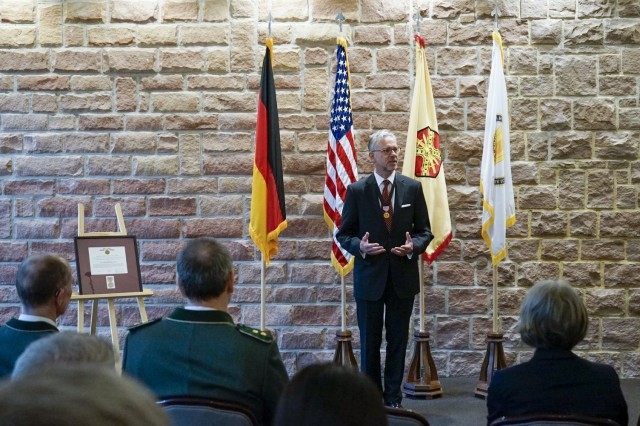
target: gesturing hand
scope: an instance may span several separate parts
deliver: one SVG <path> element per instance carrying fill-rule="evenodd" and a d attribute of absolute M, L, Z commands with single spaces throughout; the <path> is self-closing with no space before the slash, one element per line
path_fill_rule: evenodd
<path fill-rule="evenodd" d="M 369 255 L 377 255 L 385 252 L 385 249 L 377 243 L 369 243 L 369 234 L 367 231 L 362 238 L 359 246 L 361 253 Z"/>
<path fill-rule="evenodd" d="M 409 232 L 406 232 L 406 239 L 405 244 L 399 247 L 395 247 L 391 249 L 391 252 L 396 255 L 400 256 L 404 256 L 409 255 L 413 253 L 413 244 L 411 236 Z"/>

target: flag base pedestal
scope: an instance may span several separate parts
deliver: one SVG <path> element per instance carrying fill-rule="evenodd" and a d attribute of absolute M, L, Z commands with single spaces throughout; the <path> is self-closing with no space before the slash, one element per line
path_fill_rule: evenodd
<path fill-rule="evenodd" d="M 352 335 L 351 331 L 347 330 L 340 330 L 336 332 L 337 345 L 336 350 L 333 361 L 336 364 L 343 366 L 351 367 L 357 370 L 358 366 L 357 362 L 353 353 L 352 342 Z"/>
<path fill-rule="evenodd" d="M 499 332 L 492 332 L 487 334 L 487 350 L 482 365 L 479 380 L 475 392 L 475 397 L 485 399 L 487 395 L 488 388 L 495 371 L 502 369 L 506 367 L 506 362 L 503 349 L 503 341 L 504 343 L 503 333 Z"/>
<path fill-rule="evenodd" d="M 442 389 L 438 377 L 437 371 L 431 353 L 429 343 L 430 333 L 425 331 L 416 331 L 413 339 L 415 343 L 413 356 L 411 360 L 405 381 L 403 385 L 403 391 L 408 397 L 432 399 L 442 397 Z"/>

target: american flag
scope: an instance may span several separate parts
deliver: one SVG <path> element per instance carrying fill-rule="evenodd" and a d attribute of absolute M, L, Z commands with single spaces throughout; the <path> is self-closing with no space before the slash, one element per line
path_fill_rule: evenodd
<path fill-rule="evenodd" d="M 338 37 L 337 42 L 337 59 L 334 92 L 331 107 L 330 128 L 328 140 L 327 161 L 324 194 L 324 218 L 333 234 L 331 258 L 334 266 L 340 275 L 345 276 L 353 267 L 353 260 L 351 255 L 340 246 L 335 236 L 341 224 L 341 217 L 347 186 L 356 181 L 358 177 L 352 117 L 349 67 L 347 53 L 347 44 L 345 39 Z"/>

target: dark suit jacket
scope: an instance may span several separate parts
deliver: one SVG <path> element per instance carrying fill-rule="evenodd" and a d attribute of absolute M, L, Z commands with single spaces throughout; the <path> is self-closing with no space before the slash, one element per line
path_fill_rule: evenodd
<path fill-rule="evenodd" d="M 579 357 L 570 351 L 558 349 L 537 349 L 530 361 L 501 370 L 496 371 L 490 384 L 487 400 L 488 414 L 488 423 L 503 416 L 510 417 L 539 413 L 572 414 L 613 419 L 624 426 L 628 423 L 627 405 L 621 390 L 619 378 L 611 366 L 588 361 Z"/>
<path fill-rule="evenodd" d="M 195 311 L 178 308 L 166 318 L 131 328 L 126 340 L 123 358 L 123 371 L 145 383 L 159 398 L 186 395 L 216 398 L 244 404 L 250 408 L 262 424 L 271 424 L 278 400 L 288 379 L 276 342 L 268 335 L 261 335 L 258 330 L 235 324 L 228 313 L 221 311 Z"/>
<path fill-rule="evenodd" d="M 418 260 L 433 237 L 430 231 L 428 214 L 421 184 L 417 181 L 396 173 L 395 178 L 395 194 L 392 230 L 388 232 L 385 225 L 379 201 L 379 189 L 374 174 L 348 186 L 345 202 L 342 212 L 342 222 L 336 237 L 343 248 L 355 257 L 354 273 L 354 293 L 356 298 L 367 300 L 377 300 L 381 298 L 386 284 L 389 269 L 398 296 L 402 298 L 412 297 L 419 292 Z M 364 232 L 369 232 L 369 242 L 381 244 L 386 250 L 384 254 L 362 257 L 359 247 Z M 412 257 L 394 255 L 390 252 L 391 248 L 405 244 L 407 230 L 412 235 L 414 249 Z"/>
<path fill-rule="evenodd" d="M 57 328 L 50 324 L 45 322 L 39 322 L 24 321 L 13 318 L 0 328 L 0 378 L 11 375 L 17 359 L 24 351 L 29 344 L 52 333 L 57 332 Z"/>

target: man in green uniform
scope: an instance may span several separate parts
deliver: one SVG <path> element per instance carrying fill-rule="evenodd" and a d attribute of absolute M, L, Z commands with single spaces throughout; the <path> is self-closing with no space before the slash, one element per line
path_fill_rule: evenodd
<path fill-rule="evenodd" d="M 37 254 L 25 258 L 19 267 L 16 277 L 16 290 L 21 302 L 21 313 L 18 318 L 12 318 L 4 326 L 0 327 L 0 378 L 9 376 L 12 372 L 16 361 L 30 343 L 58 331 L 56 320 L 60 315 L 64 314 L 69 304 L 72 293 L 73 276 L 69 265 L 66 260 L 58 256 L 49 254 Z"/>
<path fill-rule="evenodd" d="M 188 395 L 215 398 L 243 404 L 253 412 L 261 424 L 271 424 L 279 398 L 288 379 L 277 345 L 270 334 L 241 325 L 235 325 L 227 310 L 234 286 L 233 264 L 230 254 L 225 247 L 212 238 L 201 238 L 191 241 L 179 255 L 177 263 L 179 291 L 189 300 L 187 306 L 175 309 L 168 317 L 131 328 L 126 340 L 123 359 L 123 371 L 145 383 L 159 398 Z"/>

